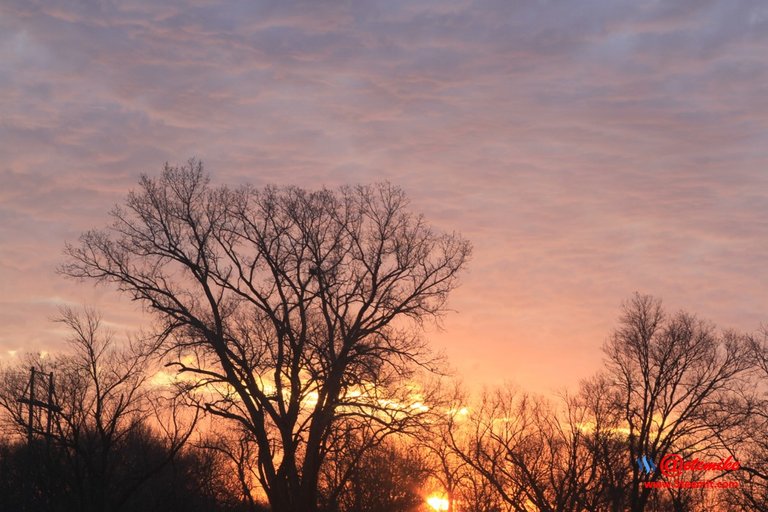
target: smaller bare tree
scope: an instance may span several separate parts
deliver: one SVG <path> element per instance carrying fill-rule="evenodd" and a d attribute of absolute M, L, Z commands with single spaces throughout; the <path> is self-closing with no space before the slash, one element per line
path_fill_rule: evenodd
<path fill-rule="evenodd" d="M 480 403 L 471 413 L 464 428 L 454 421 L 450 426 L 449 441 L 452 448 L 461 458 L 495 488 L 497 493 L 510 509 L 522 512 L 534 506 L 537 510 L 555 512 L 574 512 L 584 510 L 600 510 L 604 508 L 606 491 L 599 456 L 612 456 L 602 450 L 607 448 L 609 439 L 602 424 L 594 422 L 597 417 L 582 396 L 566 398 L 562 412 L 541 398 L 516 393 L 509 389 L 501 389 L 492 394 L 485 394 Z"/>
<path fill-rule="evenodd" d="M 740 486 L 737 493 L 729 493 L 721 496 L 721 506 L 736 510 L 768 512 L 768 439 L 765 434 L 768 430 L 768 326 L 763 326 L 756 334 L 750 337 L 750 346 L 755 369 L 755 379 L 750 396 L 741 403 L 746 404 L 743 421 L 738 424 L 744 441 L 729 446 L 730 453 L 741 463 L 741 469 L 738 473 Z"/>
<path fill-rule="evenodd" d="M 607 374 L 617 410 L 621 411 L 623 426 L 627 431 L 627 444 L 632 471 L 626 494 L 630 511 L 636 512 L 644 511 L 652 491 L 643 484 L 644 478 L 639 465 L 633 462 L 643 455 L 657 461 L 669 453 L 679 453 L 684 456 L 698 455 L 713 456 L 727 452 L 728 448 L 742 440 L 737 426 L 748 418 L 747 410 L 740 401 L 740 397 L 748 396 L 749 373 L 753 366 L 752 354 L 746 337 L 732 331 L 717 332 L 713 325 L 685 312 L 669 314 L 664 311 L 660 299 L 637 294 L 624 304 L 619 326 L 606 344 Z M 650 479 L 658 478 L 657 472 Z"/>

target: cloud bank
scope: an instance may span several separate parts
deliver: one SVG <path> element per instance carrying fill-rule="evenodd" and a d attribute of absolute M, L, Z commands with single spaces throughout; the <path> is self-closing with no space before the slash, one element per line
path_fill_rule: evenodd
<path fill-rule="evenodd" d="M 4 2 L 0 12 L 0 352 L 56 349 L 63 333 L 49 319 L 64 302 L 99 304 L 118 330 L 132 326 L 141 313 L 111 291 L 72 283 L 55 274 L 64 242 L 106 222 L 108 210 L 135 184 L 138 175 L 197 155 L 220 183 L 291 184 L 313 187 L 387 179 L 405 188 L 417 209 L 441 229 L 460 231 L 475 244 L 474 260 L 441 331 L 429 334 L 469 382 L 492 382 L 508 379 L 546 390 L 573 383 L 600 367 L 600 347 L 614 322 L 620 302 L 636 290 L 660 295 L 673 308 L 684 307 L 727 326 L 750 330 L 768 320 L 768 172 L 768 7 L 758 1 L 570 1 L 232 2 L 225 7 L 206 2 Z"/>

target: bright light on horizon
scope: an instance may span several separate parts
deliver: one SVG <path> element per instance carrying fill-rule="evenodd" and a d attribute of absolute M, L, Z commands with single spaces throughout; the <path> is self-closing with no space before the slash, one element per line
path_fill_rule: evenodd
<path fill-rule="evenodd" d="M 449 510 L 449 506 L 450 504 L 448 499 L 438 494 L 434 494 L 427 498 L 427 502 L 429 506 L 433 509 L 437 511 L 445 511 Z"/>

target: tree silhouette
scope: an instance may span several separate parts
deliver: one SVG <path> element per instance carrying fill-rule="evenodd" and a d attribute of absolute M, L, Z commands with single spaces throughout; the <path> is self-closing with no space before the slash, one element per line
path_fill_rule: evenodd
<path fill-rule="evenodd" d="M 4 369 L 0 377 L 0 408 L 5 411 L 6 431 L 10 438 L 21 439 L 27 428 L 26 412 L 17 406 L 17 398 L 22 395 L 29 365 L 55 373 L 57 388 L 55 399 L 59 408 L 52 420 L 51 439 L 32 438 L 25 447 L 20 444 L 10 446 L 9 456 L 18 457 L 17 463 L 29 463 L 37 478 L 23 479 L 28 509 L 66 510 L 71 509 L 93 512 L 126 510 L 144 485 L 173 461 L 193 431 L 197 415 L 182 420 L 174 399 L 168 399 L 147 385 L 147 355 L 129 345 L 116 343 L 112 334 L 103 327 L 100 314 L 89 308 L 79 311 L 66 307 L 61 309 L 59 321 L 65 324 L 71 334 L 67 340 L 70 352 L 66 354 L 54 354 L 44 358 L 25 358 L 20 365 Z"/>
<path fill-rule="evenodd" d="M 664 311 L 659 300 L 649 296 L 636 294 L 624 307 L 619 327 L 604 347 L 608 362 L 607 377 L 610 381 L 616 408 L 621 412 L 623 425 L 627 430 L 629 461 L 635 461 L 643 455 L 657 461 L 669 453 L 710 455 L 720 453 L 741 439 L 736 428 L 745 418 L 745 409 L 737 400 L 743 396 L 750 370 L 754 364 L 746 337 L 731 331 L 717 332 L 712 325 L 684 312 L 669 314 Z M 644 511 L 652 490 L 644 487 L 639 465 L 634 464 L 625 494 L 631 512 Z"/>
<path fill-rule="evenodd" d="M 755 363 L 757 378 L 749 398 L 745 402 L 748 406 L 743 415 L 743 419 L 737 425 L 743 437 L 741 443 L 729 445 L 729 452 L 741 462 L 742 469 L 738 472 L 739 486 L 738 492 L 725 494 L 720 504 L 725 508 L 740 510 L 768 511 L 768 438 L 766 434 L 768 430 L 768 361 L 768 327 L 763 326 L 756 334 L 750 337 L 751 354 Z"/>
<path fill-rule="evenodd" d="M 507 388 L 484 394 L 463 422 L 452 416 L 447 437 L 453 451 L 494 487 L 500 497 L 514 511 L 536 510 L 559 512 L 589 510 L 625 511 L 711 509 L 718 502 L 740 506 L 747 510 L 765 509 L 765 401 L 753 396 L 760 384 L 754 380 L 754 370 L 765 364 L 765 340 L 752 339 L 732 331 L 722 331 L 688 313 L 665 313 L 658 298 L 636 295 L 625 303 L 619 325 L 605 345 L 606 369 L 583 383 L 578 393 L 565 396 L 561 407 L 555 407 L 539 398 Z M 637 460 L 641 455 L 658 462 L 669 453 L 715 459 L 731 454 L 753 463 L 740 472 L 744 485 L 741 494 L 727 494 L 727 499 L 701 490 L 679 489 L 653 490 L 643 484 L 661 478 L 658 472 L 643 474 Z M 700 475 L 701 479 L 721 477 Z"/>
<path fill-rule="evenodd" d="M 156 349 L 177 357 L 174 368 L 195 383 L 188 390 L 197 392 L 193 400 L 210 413 L 237 422 L 252 435 L 257 447 L 257 476 L 274 511 L 316 510 L 318 475 L 327 453 L 327 442 L 337 416 L 364 416 L 383 425 L 401 425 L 422 411 L 418 390 L 405 384 L 417 368 L 435 369 L 419 333 L 424 320 L 439 317 L 470 253 L 469 243 L 456 235 L 434 233 L 420 216 L 410 213 L 404 192 L 388 184 L 310 192 L 297 188 L 212 187 L 199 162 L 191 161 L 185 167 L 166 167 L 158 179 L 142 176 L 139 190 L 129 194 L 125 206 L 114 209 L 109 229 L 84 233 L 79 244 L 66 246 L 70 259 L 61 269 L 66 275 L 110 283 L 153 312 L 162 326 Z"/>
<path fill-rule="evenodd" d="M 357 431 L 351 430 L 341 436 L 349 447 L 335 453 L 333 458 L 324 465 L 321 477 L 321 509 L 325 512 L 406 512 L 417 510 L 419 505 L 424 502 L 420 492 L 428 474 L 426 463 L 420 452 L 402 438 L 391 438 L 366 447 L 368 439 L 361 438 Z"/>

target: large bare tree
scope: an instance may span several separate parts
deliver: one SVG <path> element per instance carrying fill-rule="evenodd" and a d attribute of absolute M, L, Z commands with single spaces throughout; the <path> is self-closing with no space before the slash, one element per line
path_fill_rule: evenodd
<path fill-rule="evenodd" d="M 85 232 L 78 245 L 67 245 L 69 260 L 61 269 L 66 275 L 112 284 L 155 314 L 162 330 L 157 349 L 175 357 L 175 367 L 197 390 L 196 399 L 208 412 L 236 422 L 250 432 L 258 448 L 258 478 L 275 512 L 316 510 L 318 476 L 336 417 L 362 415 L 382 424 L 399 424 L 423 411 L 418 389 L 409 382 L 416 368 L 435 369 L 421 335 L 422 323 L 444 313 L 446 300 L 470 254 L 470 244 L 458 235 L 434 233 L 421 217 L 410 212 L 404 192 L 388 184 L 308 191 L 298 188 L 212 187 L 201 163 L 192 161 L 182 167 L 166 167 L 159 178 L 141 177 L 139 189 L 129 194 L 125 205 L 112 211 L 113 223 L 107 229 Z"/>

